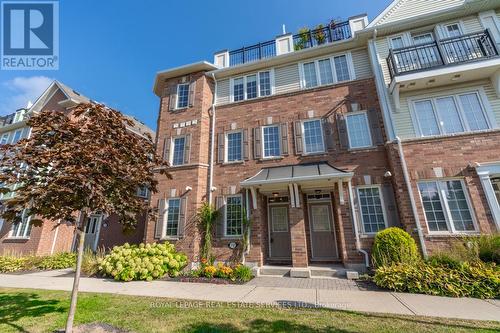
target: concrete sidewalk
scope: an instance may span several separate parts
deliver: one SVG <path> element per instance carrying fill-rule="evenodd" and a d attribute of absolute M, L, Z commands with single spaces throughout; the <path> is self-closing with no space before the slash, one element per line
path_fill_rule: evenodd
<path fill-rule="evenodd" d="M 323 289 L 319 287 L 314 289 L 271 287 L 261 286 L 257 283 L 242 285 L 216 285 L 212 284 L 162 281 L 144 282 L 135 281 L 131 282 L 117 282 L 108 279 L 90 278 L 82 278 L 80 284 L 80 291 L 87 292 L 107 293 L 168 298 L 174 299 L 253 303 L 260 304 L 280 304 L 286 306 L 302 306 L 319 307 L 366 312 L 428 316 L 478 320 L 487 320 L 500 321 L 500 300 L 484 300 L 465 298 L 453 298 L 389 292 L 385 291 L 369 291 L 336 289 Z M 73 280 L 68 271 L 57 271 L 33 273 L 20 275 L 0 274 L 0 287 L 45 289 L 52 290 L 71 290 Z"/>

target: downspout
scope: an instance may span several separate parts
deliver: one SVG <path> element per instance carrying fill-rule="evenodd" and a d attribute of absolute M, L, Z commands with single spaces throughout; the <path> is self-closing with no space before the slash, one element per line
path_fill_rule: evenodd
<path fill-rule="evenodd" d="M 215 151 L 214 144 L 215 132 L 216 110 L 217 86 L 217 81 L 214 73 L 210 73 L 215 84 L 214 89 L 213 96 L 213 100 L 211 108 L 212 109 L 211 120 L 210 143 L 210 150 L 209 169 L 208 192 L 208 201 L 209 205 L 212 205 L 213 199 L 212 191 L 213 187 L 214 152 Z"/>
<path fill-rule="evenodd" d="M 61 223 L 61 219 L 60 218 L 57 222 L 57 224 L 54 235 L 53 241 L 51 247 L 50 255 L 52 255 L 54 252 L 55 247 L 57 240 L 59 228 Z"/>
<path fill-rule="evenodd" d="M 402 148 L 401 139 L 396 135 L 396 141 L 398 145 L 398 149 L 404 178 L 406 184 L 415 221 L 418 235 L 420 244 L 424 258 L 428 257 L 426 246 L 420 221 L 416 206 L 412 188 L 404 155 L 403 146 Z"/>
<path fill-rule="evenodd" d="M 351 180 L 349 179 L 348 183 L 349 197 L 351 212 L 354 227 L 355 239 L 356 250 L 362 254 L 364 255 L 365 261 L 365 265 L 368 269 L 370 266 L 369 256 L 367 252 L 361 248 L 360 238 L 359 236 L 358 225 L 357 216 L 355 211 L 353 197 L 354 199 Z"/>

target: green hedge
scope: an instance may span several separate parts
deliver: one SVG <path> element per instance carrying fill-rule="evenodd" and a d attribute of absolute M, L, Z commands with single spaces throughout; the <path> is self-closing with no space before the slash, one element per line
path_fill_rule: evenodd
<path fill-rule="evenodd" d="M 414 239 L 405 231 L 399 228 L 391 227 L 378 232 L 375 237 L 372 252 L 372 258 L 374 267 L 389 266 L 395 263 L 405 263 L 409 264 L 418 262 L 421 259 Z"/>
<path fill-rule="evenodd" d="M 0 256 L 0 272 L 32 271 L 33 270 L 49 270 L 69 268 L 76 266 L 76 254 L 72 253 L 63 252 L 47 256 L 35 256 L 31 255 L 27 256 L 22 256 L 6 255 Z"/>
<path fill-rule="evenodd" d="M 103 260 L 99 260 L 99 270 L 101 274 L 109 276 L 121 281 L 142 280 L 150 281 L 154 279 L 161 278 L 168 274 L 170 276 L 177 276 L 180 272 L 187 264 L 187 258 L 184 254 L 176 252 L 173 244 L 167 242 L 160 244 L 156 243 L 150 244 L 130 245 L 127 243 L 122 246 L 115 246 L 110 254 L 106 255 Z"/>
<path fill-rule="evenodd" d="M 487 264 L 479 262 L 471 263 L 450 264 L 436 262 L 432 263 L 418 262 L 420 263 L 412 264 L 401 263 L 377 268 L 374 278 L 375 283 L 380 287 L 400 292 L 419 293 L 433 295 L 457 297 L 494 298 L 500 298 L 500 271 L 499 267 L 492 264 Z"/>

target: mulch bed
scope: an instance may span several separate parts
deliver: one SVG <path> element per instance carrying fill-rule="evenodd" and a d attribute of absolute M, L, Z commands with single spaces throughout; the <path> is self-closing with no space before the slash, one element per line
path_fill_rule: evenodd
<path fill-rule="evenodd" d="M 180 276 L 174 278 L 166 277 L 160 280 L 176 282 L 204 283 L 208 283 L 220 285 L 226 285 L 233 284 L 240 285 L 245 284 L 245 282 L 237 281 L 232 281 L 228 279 L 217 278 L 195 277 L 184 276 Z"/>

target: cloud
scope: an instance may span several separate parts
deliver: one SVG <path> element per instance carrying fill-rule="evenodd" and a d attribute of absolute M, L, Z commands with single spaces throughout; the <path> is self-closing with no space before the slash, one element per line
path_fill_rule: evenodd
<path fill-rule="evenodd" d="M 48 86 L 52 83 L 53 79 L 45 76 L 34 76 L 30 77 L 16 77 L 10 80 L 5 81 L 0 84 L 0 95 L 3 96 L 0 100 L 0 115 L 9 114 L 15 112 L 15 110 L 26 106 L 29 101 L 34 102 L 45 90 Z"/>

